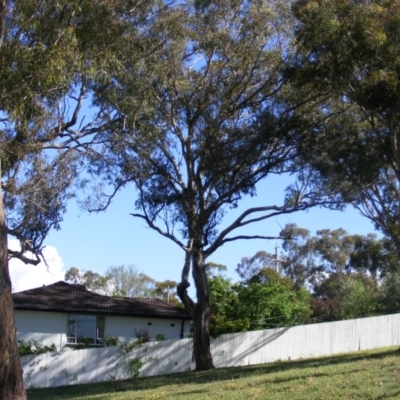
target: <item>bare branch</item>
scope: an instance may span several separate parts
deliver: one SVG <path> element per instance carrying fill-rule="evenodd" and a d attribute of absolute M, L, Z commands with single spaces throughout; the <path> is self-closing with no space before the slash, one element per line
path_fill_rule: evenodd
<path fill-rule="evenodd" d="M 186 246 L 173 235 L 169 233 L 162 230 L 161 228 L 154 224 L 152 220 L 147 216 L 142 214 L 133 213 L 129 214 L 135 217 L 144 219 L 150 228 L 154 230 L 163 236 L 168 238 L 174 242 L 180 247 L 184 250 L 187 251 L 189 250 Z"/>
<path fill-rule="evenodd" d="M 105 211 L 111 203 L 112 199 L 116 196 L 119 190 L 125 185 L 131 181 L 129 179 L 121 181 L 118 185 L 117 184 L 114 188 L 113 192 L 109 195 L 107 197 L 107 202 L 103 205 L 101 207 L 95 208 L 90 208 L 89 211 L 92 212 L 96 212 Z"/>
<path fill-rule="evenodd" d="M 246 225 L 254 223 L 280 215 L 289 214 L 300 211 L 303 211 L 311 207 L 327 205 L 332 203 L 336 204 L 336 202 L 324 201 L 319 201 L 321 202 L 300 203 L 289 208 L 282 206 L 268 206 L 251 208 L 245 211 L 230 225 L 222 231 L 215 240 L 212 245 L 207 248 L 204 253 L 209 256 L 225 243 L 239 238 L 239 236 L 232 239 L 225 237 L 231 232 Z M 251 214 L 263 212 L 267 212 L 270 211 L 275 211 L 256 218 L 252 218 L 245 221 L 243 220 Z M 268 237 L 259 237 L 262 238 L 268 239 Z"/>
<path fill-rule="evenodd" d="M 283 240 L 288 238 L 277 236 L 269 236 L 255 235 L 251 236 L 245 235 L 239 235 L 234 237 L 228 238 L 226 238 L 223 240 L 221 245 L 225 243 L 233 241 L 242 239 L 246 240 L 253 239 L 274 240 Z"/>

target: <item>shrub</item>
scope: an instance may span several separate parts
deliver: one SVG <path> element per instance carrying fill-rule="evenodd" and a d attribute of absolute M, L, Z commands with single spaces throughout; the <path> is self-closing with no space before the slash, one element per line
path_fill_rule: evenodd
<path fill-rule="evenodd" d="M 120 341 L 118 337 L 114 336 L 106 336 L 104 340 L 105 346 L 107 347 L 116 346 L 120 345 Z"/>
<path fill-rule="evenodd" d="M 128 363 L 129 370 L 133 378 L 135 378 L 139 376 L 140 370 L 142 368 L 143 364 L 142 360 L 140 358 L 137 358 L 130 360 Z"/>
<path fill-rule="evenodd" d="M 136 340 L 132 342 L 126 343 L 121 346 L 123 352 L 127 353 L 140 346 L 141 345 L 150 341 L 150 337 L 149 333 L 147 329 L 143 329 L 139 330 L 135 329 Z"/>
<path fill-rule="evenodd" d="M 41 342 L 35 341 L 36 340 L 26 342 L 24 341 L 19 340 L 18 343 L 19 354 L 22 356 L 29 355 L 37 355 L 46 353 L 51 352 L 55 352 L 57 351 L 54 343 L 50 346 L 43 346 Z"/>
<path fill-rule="evenodd" d="M 135 335 L 139 343 L 146 343 L 150 341 L 150 337 L 149 333 L 147 329 L 135 329 Z"/>

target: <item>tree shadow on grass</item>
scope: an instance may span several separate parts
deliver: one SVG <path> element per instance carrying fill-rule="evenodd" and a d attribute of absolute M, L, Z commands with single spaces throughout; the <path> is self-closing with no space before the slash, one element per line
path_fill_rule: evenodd
<path fill-rule="evenodd" d="M 103 395 L 128 391 L 139 391 L 143 390 L 156 389 L 163 386 L 210 383 L 220 381 L 233 380 L 253 376 L 288 371 L 300 368 L 314 368 L 341 364 L 355 362 L 363 360 L 377 360 L 391 356 L 400 356 L 398 349 L 389 349 L 368 353 L 353 353 L 321 358 L 299 360 L 279 362 L 247 366 L 223 368 L 206 371 L 197 372 L 195 371 L 158 376 L 119 381 L 111 381 L 92 384 L 67 386 L 54 388 L 32 389 L 28 390 L 28 400 L 47 400 L 82 399 L 88 396 L 97 395 Z"/>

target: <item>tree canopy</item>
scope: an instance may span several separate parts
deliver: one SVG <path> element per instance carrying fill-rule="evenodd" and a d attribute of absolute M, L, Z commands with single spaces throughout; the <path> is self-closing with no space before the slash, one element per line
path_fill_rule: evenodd
<path fill-rule="evenodd" d="M 74 284 L 85 285 L 87 289 L 104 295 L 126 297 L 153 297 L 161 299 L 177 306 L 182 306 L 176 296 L 176 288 L 177 284 L 174 280 L 157 281 L 144 273 L 140 269 L 134 265 L 119 265 L 109 267 L 106 271 L 104 275 L 90 270 L 84 271 L 72 266 L 65 274 L 65 281 Z"/>
<path fill-rule="evenodd" d="M 294 224 L 287 224 L 280 233 L 283 238 L 282 250 L 278 256 L 280 273 L 283 277 L 278 277 L 281 285 L 293 286 L 297 289 L 305 288 L 311 293 L 312 321 L 331 321 L 343 319 L 364 317 L 394 311 L 397 306 L 397 298 L 394 294 L 400 264 L 397 251 L 386 237 L 378 238 L 375 234 L 359 235 L 350 235 L 343 229 L 321 229 L 313 236 L 309 231 Z M 248 265 L 253 277 L 241 276 L 247 284 L 256 283 L 261 284 L 276 279 L 276 272 L 260 263 L 266 254 L 267 266 L 270 259 L 267 252 L 259 251 L 252 257 L 244 257 L 239 265 Z"/>
<path fill-rule="evenodd" d="M 234 284 L 228 279 L 218 276 L 209 278 L 211 305 L 211 335 L 216 336 L 227 333 L 288 326 L 307 322 L 311 312 L 310 305 L 310 293 L 303 287 L 295 288 L 290 279 L 282 276 L 274 270 L 267 267 L 260 270 L 248 280 Z"/>
<path fill-rule="evenodd" d="M 100 81 L 119 65 L 121 57 L 131 45 L 140 51 L 137 45 L 141 30 L 158 8 L 156 2 L 149 1 L 136 4 L 124 1 L 67 1 L 56 0 L 34 2 L 33 1 L 2 1 L 0 5 L 0 152 L 2 200 L 0 206 L 0 215 L 6 215 L 1 231 L 0 302 L 0 331 L 2 339 L 0 346 L 0 397 L 6 399 L 25 399 L 21 371 L 18 365 L 10 281 L 8 270 L 8 257 L 17 257 L 25 263 L 39 264 L 44 240 L 51 228 L 58 229 L 68 201 L 75 193 L 74 183 L 84 165 L 80 153 L 83 147 L 90 143 L 98 115 L 82 116 L 83 105 L 88 98 L 94 80 Z M 7 250 L 7 236 L 18 239 L 21 245 L 19 251 Z"/>
<path fill-rule="evenodd" d="M 400 48 L 399 41 L 400 21 L 398 17 L 399 1 L 392 1 L 300 0 L 293 4 L 294 15 L 297 19 L 295 31 L 298 48 L 297 57 L 293 58 L 288 74 L 296 81 L 299 88 L 311 87 L 319 103 L 314 113 L 321 116 L 314 126 L 314 145 L 308 156 L 309 165 L 314 175 L 315 187 L 323 187 L 332 193 L 340 193 L 343 200 L 352 204 L 392 241 L 400 253 L 400 240 L 398 224 L 400 213 L 400 191 L 399 104 L 400 82 L 398 73 Z"/>

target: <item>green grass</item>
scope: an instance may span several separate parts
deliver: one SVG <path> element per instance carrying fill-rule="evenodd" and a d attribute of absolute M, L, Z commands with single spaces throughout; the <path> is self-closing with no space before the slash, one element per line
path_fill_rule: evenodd
<path fill-rule="evenodd" d="M 45 389 L 28 389 L 28 400 L 64 400 L 68 399 L 89 400 L 143 400 L 160 399 L 189 400 L 220 399 L 224 400 L 249 399 L 290 399 L 325 400 L 338 399 L 400 399 L 400 354 L 397 347 L 354 353 L 330 357 L 293 361 L 289 361 L 243 367 L 217 369 L 205 372 L 190 372 L 156 377 L 140 378 L 124 381 L 119 381 Z"/>

